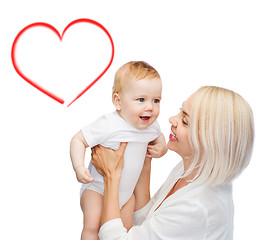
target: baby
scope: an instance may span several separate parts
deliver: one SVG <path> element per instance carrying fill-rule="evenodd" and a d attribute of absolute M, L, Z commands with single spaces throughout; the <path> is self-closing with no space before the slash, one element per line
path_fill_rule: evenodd
<path fill-rule="evenodd" d="M 165 139 L 156 120 L 160 111 L 160 105 L 162 86 L 161 80 L 157 71 L 147 63 L 138 61 L 125 64 L 116 72 L 114 81 L 112 98 L 116 111 L 112 113 L 104 115 L 91 124 L 83 128 L 72 138 L 70 146 L 70 153 L 72 162 L 78 181 L 82 183 L 81 192 L 81 206 L 84 216 L 84 225 L 81 237 L 82 240 L 88 240 L 98 239 L 98 233 L 100 225 L 104 187 L 103 178 L 96 170 L 94 166 L 90 162 L 88 170 L 84 165 L 85 151 L 87 147 L 91 148 L 99 144 L 105 147 L 111 148 L 115 150 L 119 148 L 121 142 L 128 142 L 124 157 L 124 166 L 120 182 L 119 195 L 119 202 L 121 210 L 121 217 L 125 227 L 129 230 L 133 224 L 133 216 L 135 201 L 133 192 L 141 172 L 146 155 L 156 158 L 163 156 L 167 151 Z"/>

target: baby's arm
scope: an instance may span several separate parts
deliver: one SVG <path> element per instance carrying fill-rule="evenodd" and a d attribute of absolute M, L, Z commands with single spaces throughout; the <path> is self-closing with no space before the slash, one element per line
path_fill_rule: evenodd
<path fill-rule="evenodd" d="M 72 164 L 76 174 L 76 176 L 79 182 L 84 183 L 88 183 L 93 181 L 94 180 L 90 174 L 89 170 L 85 167 L 84 162 L 86 149 L 88 145 L 81 131 L 78 132 L 78 133 L 74 135 L 71 141 L 70 146 L 70 153 Z"/>
<path fill-rule="evenodd" d="M 147 150 L 147 157 L 159 158 L 166 154 L 167 150 L 168 150 L 164 135 L 161 133 L 159 137 L 153 141 L 149 143 Z"/>

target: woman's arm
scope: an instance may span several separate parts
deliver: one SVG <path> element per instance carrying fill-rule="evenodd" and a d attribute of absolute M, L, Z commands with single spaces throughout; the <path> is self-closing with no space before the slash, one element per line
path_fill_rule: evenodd
<path fill-rule="evenodd" d="M 101 240 L 150 240 L 177 240 L 203 239 L 207 230 L 207 212 L 197 199 L 191 199 L 190 196 L 179 201 L 179 197 L 173 196 L 168 200 L 167 205 L 162 204 L 157 211 L 139 226 L 134 226 L 127 232 L 122 223 L 121 219 L 114 219 L 102 225 L 99 232 L 99 236 Z"/>
<path fill-rule="evenodd" d="M 119 183 L 124 161 L 123 156 L 126 145 L 121 144 L 121 147 L 116 151 L 109 149 L 98 147 L 92 150 L 92 162 L 97 169 L 104 177 L 104 185 L 103 208 L 101 220 L 101 227 L 99 233 L 100 240 L 129 240 L 127 239 L 137 240 L 141 239 L 150 240 L 197 239 L 202 239 L 207 225 L 206 216 L 207 211 L 203 208 L 197 199 L 185 198 L 180 201 L 178 197 L 173 197 L 169 198 L 165 206 L 163 202 L 157 211 L 139 226 L 133 226 L 128 233 L 125 227 L 124 227 L 120 218 L 119 199 Z M 143 174 L 141 177 L 143 181 L 138 183 L 137 190 L 144 189 L 147 185 L 141 183 L 147 183 L 148 175 Z M 151 158 L 145 164 L 145 170 L 150 173 Z M 166 196 L 167 192 L 159 192 Z M 173 181 L 169 177 L 167 181 Z M 193 228 L 193 232 L 189 230 Z"/>
<path fill-rule="evenodd" d="M 147 157 L 146 156 L 143 168 L 137 183 L 134 192 L 136 200 L 135 207 L 135 211 L 136 211 L 144 207 L 150 200 L 150 184 L 151 166 L 151 159 L 153 158 Z"/>
<path fill-rule="evenodd" d="M 112 220 L 112 219 L 121 218 L 120 210 L 119 205 L 119 189 L 120 175 L 119 175 L 108 178 L 109 177 L 104 177 L 104 190 L 103 205 L 101 221 L 101 225 L 102 225 L 106 222 Z"/>
<path fill-rule="evenodd" d="M 136 202 L 135 211 L 136 211 L 144 207 L 150 200 L 151 199 L 150 194 L 150 184 L 151 164 L 152 156 L 155 157 L 160 157 L 167 153 L 167 146 L 164 135 L 161 132 L 160 136 L 148 145 L 148 153 L 145 159 L 144 165 L 136 186 L 134 192 L 136 200 Z"/>
<path fill-rule="evenodd" d="M 92 149 L 92 163 L 103 177 L 104 179 L 104 188 L 103 205 L 101 219 L 101 225 L 113 219 L 120 218 L 119 197 L 119 185 L 121 174 L 122 169 L 124 164 L 124 152 L 128 143 L 122 143 L 119 149 L 115 151 L 97 146 Z"/>

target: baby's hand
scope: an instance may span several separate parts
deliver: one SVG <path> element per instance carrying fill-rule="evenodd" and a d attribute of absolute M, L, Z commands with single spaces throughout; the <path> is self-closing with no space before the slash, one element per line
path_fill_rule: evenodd
<path fill-rule="evenodd" d="M 75 171 L 77 179 L 80 183 L 85 183 L 83 184 L 89 183 L 93 181 L 94 181 L 94 180 L 89 171 L 85 166 L 80 166 L 76 168 Z"/>
<path fill-rule="evenodd" d="M 158 144 L 151 145 L 149 144 L 147 148 L 147 152 L 146 156 L 148 157 L 159 158 L 166 154 L 168 149 L 166 145 L 161 143 L 156 143 Z"/>

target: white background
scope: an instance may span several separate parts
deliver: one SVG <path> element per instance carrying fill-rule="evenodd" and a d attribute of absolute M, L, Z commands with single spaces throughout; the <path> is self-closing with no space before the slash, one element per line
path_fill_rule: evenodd
<path fill-rule="evenodd" d="M 168 117 L 175 114 L 187 97 L 203 85 L 215 85 L 231 89 L 242 95 L 251 105 L 254 113 L 256 130 L 255 146 L 251 164 L 235 182 L 234 187 L 235 219 L 234 239 L 265 239 L 263 216 L 265 212 L 264 177 L 264 128 L 265 116 L 263 106 L 265 102 L 264 85 L 265 73 L 264 69 L 265 59 L 265 1 L 250 0 L 196 1 L 88 1 L 50 1 L 24 1 L 15 0 L 0 2 L 0 24 L 1 28 L 0 49 L 0 93 L 1 115 L 0 136 L 1 152 L 0 183 L 0 220 L 1 224 L 0 239 L 79 239 L 82 226 L 82 215 L 79 205 L 79 192 L 80 184 L 76 181 L 69 156 L 69 144 L 72 136 L 82 127 L 91 122 L 104 113 L 114 110 L 111 100 L 111 89 L 115 72 L 123 64 L 132 60 L 144 60 L 154 66 L 160 73 L 163 81 L 163 96 L 159 120 L 164 134 L 168 138 L 170 127 Z M 115 47 L 114 61 L 108 72 L 83 96 L 69 107 L 60 104 L 38 91 L 18 76 L 11 63 L 11 48 L 13 40 L 21 29 L 34 22 L 45 22 L 51 24 L 61 33 L 68 23 L 79 18 L 88 18 L 100 22 L 111 33 Z M 181 159 L 170 151 L 164 158 L 153 160 L 152 185 L 153 194 L 163 182 L 171 170 Z M 62 83 L 55 87 L 55 92 L 63 88 L 72 89 Z M 82 31 L 74 33 L 82 37 Z M 38 59 L 34 62 L 38 68 Z M 93 68 L 89 74 L 94 75 Z"/>

